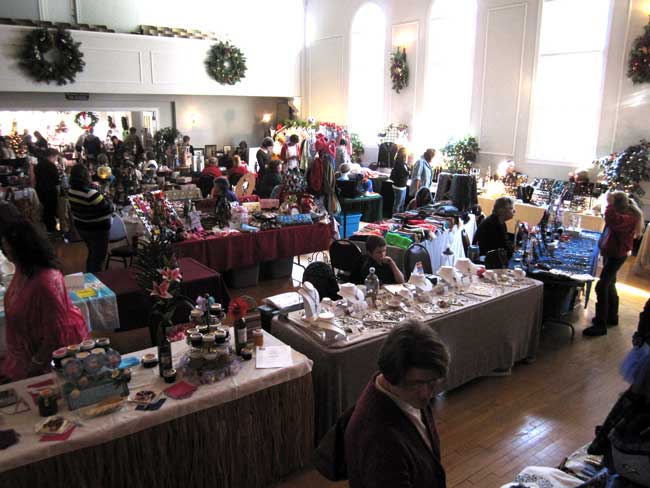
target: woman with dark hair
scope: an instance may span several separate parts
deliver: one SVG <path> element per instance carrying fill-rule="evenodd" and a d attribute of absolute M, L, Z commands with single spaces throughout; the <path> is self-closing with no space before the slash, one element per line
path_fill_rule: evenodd
<path fill-rule="evenodd" d="M 408 154 L 406 148 L 401 147 L 396 154 L 394 165 L 390 175 L 390 178 L 393 183 L 394 197 L 393 208 L 392 210 L 393 214 L 403 212 L 407 189 L 407 184 L 409 176 L 409 170 L 407 164 L 407 160 Z"/>
<path fill-rule="evenodd" d="M 236 195 L 232 190 L 229 181 L 224 177 L 219 177 L 214 180 L 214 185 L 211 194 L 211 198 L 215 199 L 222 196 L 225 197 L 228 202 L 238 202 L 238 199 Z"/>
<path fill-rule="evenodd" d="M 272 156 L 272 152 L 274 143 L 272 137 L 265 137 L 261 144 L 260 148 L 256 154 L 256 158 L 258 166 L 258 177 L 261 182 L 262 179 L 266 171 L 268 165 L 271 160 Z"/>
<path fill-rule="evenodd" d="M 2 365 L 2 374 L 14 381 L 48 372 L 52 350 L 71 344 L 78 344 L 89 335 L 82 313 L 72 303 L 68 294 L 62 273 L 59 269 L 54 251 L 47 239 L 31 224 L 25 221 L 11 223 L 2 235 L 1 244 L 3 252 L 17 269 L 4 297 L 6 328 L 7 355 Z"/>
<path fill-rule="evenodd" d="M 279 160 L 272 160 L 268 163 L 267 170 L 261 179 L 257 189 L 258 195 L 262 198 L 269 198 L 274 188 L 282 183 L 282 178 L 281 174 L 282 168 L 282 162 Z"/>
<path fill-rule="evenodd" d="M 88 254 L 86 266 L 88 272 L 94 272 L 101 271 L 107 255 L 110 229 L 112 220 L 113 204 L 97 190 L 91 187 L 89 171 L 85 165 L 77 164 L 72 168 L 70 178 L 70 188 L 68 192 L 68 197 L 74 222 L 79 234 L 85 242 L 88 249 Z"/>
<path fill-rule="evenodd" d="M 595 309 L 595 316 L 592 321 L 593 325 L 583 330 L 583 336 L 601 336 L 607 334 L 607 326 L 618 326 L 618 311 L 619 299 L 616 289 L 616 283 L 617 273 L 627 258 L 628 253 L 632 250 L 634 238 L 639 237 L 643 232 L 643 215 L 637 204 L 622 191 L 617 191 L 607 194 L 607 207 L 605 213 L 605 228 L 599 243 L 600 253 L 603 257 L 604 264 L 596 287 L 597 301 Z"/>
<path fill-rule="evenodd" d="M 433 203 L 433 198 L 430 189 L 427 187 L 423 187 L 418 190 L 415 197 L 409 203 L 406 210 L 413 210 Z"/>

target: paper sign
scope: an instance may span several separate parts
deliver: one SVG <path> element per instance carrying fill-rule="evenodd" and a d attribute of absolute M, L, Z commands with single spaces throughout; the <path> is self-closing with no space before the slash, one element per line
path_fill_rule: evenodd
<path fill-rule="evenodd" d="M 93 297 L 97 296 L 97 295 L 96 291 L 92 288 L 85 288 L 83 289 L 74 291 L 74 292 L 80 299 L 84 299 Z"/>
<path fill-rule="evenodd" d="M 293 360 L 291 354 L 291 347 L 285 345 L 279 346 L 256 347 L 256 367 L 260 369 L 265 368 L 274 368 L 289 367 L 293 365 Z"/>

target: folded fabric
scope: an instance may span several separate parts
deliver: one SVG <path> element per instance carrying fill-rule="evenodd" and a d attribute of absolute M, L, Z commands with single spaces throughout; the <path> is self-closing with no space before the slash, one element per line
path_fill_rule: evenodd
<path fill-rule="evenodd" d="M 197 389 L 197 387 L 188 383 L 184 381 L 181 381 L 164 390 L 165 394 L 170 397 L 176 399 L 182 399 L 190 397 Z"/>
<path fill-rule="evenodd" d="M 405 236 L 392 232 L 388 232 L 385 238 L 388 245 L 389 245 L 406 249 L 413 243 L 413 240 Z"/>

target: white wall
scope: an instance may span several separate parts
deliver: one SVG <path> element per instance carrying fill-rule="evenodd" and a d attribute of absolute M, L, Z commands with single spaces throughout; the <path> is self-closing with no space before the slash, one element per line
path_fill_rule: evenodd
<path fill-rule="evenodd" d="M 478 10 L 472 107 L 471 132 L 478 137 L 482 150 L 479 156 L 479 165 L 496 167 L 502 159 L 513 158 L 518 162 L 518 167 L 532 176 L 566 178 L 568 172 L 591 161 L 577 161 L 573 164 L 550 162 L 533 162 L 526 159 L 532 84 L 534 74 L 541 8 L 541 0 L 478 0 Z M 603 90 L 603 102 L 597 148 L 597 157 L 621 150 L 645 137 L 650 139 L 650 84 L 634 85 L 626 75 L 628 54 L 634 39 L 642 33 L 649 16 L 644 11 L 647 0 L 614 0 Z M 350 26 L 355 13 L 366 0 L 352 0 L 337 2 L 329 0 L 308 0 L 306 7 L 306 54 L 304 96 L 305 113 L 346 124 Z M 388 63 L 392 41 L 404 29 L 409 30 L 414 40 L 407 50 L 411 73 L 410 88 L 397 95 L 391 88 L 388 72 L 385 78 L 384 123 L 408 123 L 414 140 L 426 140 L 418 132 L 418 119 L 426 115 L 421 112 L 426 67 L 427 31 L 432 0 L 370 0 L 383 7 L 387 17 L 386 36 L 386 59 Z M 589 22 L 589 13 L 585 12 L 585 22 Z"/>
<path fill-rule="evenodd" d="M 176 126 L 183 134 L 190 135 L 194 146 L 201 147 L 209 144 L 226 145 L 236 145 L 242 140 L 246 140 L 250 146 L 257 146 L 262 138 L 265 127 L 260 123 L 263 113 L 271 113 L 274 122 L 278 104 L 286 104 L 286 99 L 249 97 L 197 96 L 126 95 L 106 94 L 91 94 L 89 101 L 66 101 L 63 93 L 0 93 L 0 110 L 51 110 L 72 111 L 93 110 L 102 111 L 121 110 L 130 111 L 153 110 L 158 111 L 158 126 L 162 128 L 173 124 L 172 102 L 175 106 Z"/>

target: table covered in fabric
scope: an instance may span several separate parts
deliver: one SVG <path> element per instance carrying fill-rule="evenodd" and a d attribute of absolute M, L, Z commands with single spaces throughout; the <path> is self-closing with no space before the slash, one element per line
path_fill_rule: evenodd
<path fill-rule="evenodd" d="M 136 281 L 136 268 L 116 268 L 106 271 L 96 273 L 97 277 L 114 292 L 116 296 L 120 327 L 123 330 L 133 329 L 146 324 L 151 307 L 151 301 L 147 293 L 142 291 Z M 191 258 L 179 258 L 179 265 L 183 278 L 181 285 L 181 293 L 193 301 L 200 295 L 208 293 L 227 310 L 230 299 L 230 294 L 222 277 L 219 273 Z"/>
<path fill-rule="evenodd" d="M 317 223 L 319 224 L 289 226 L 251 233 L 235 233 L 224 236 L 211 236 L 206 239 L 182 241 L 173 245 L 179 257 L 191 257 L 217 271 L 221 272 L 229 270 L 249 267 L 259 263 L 311 253 L 328 249 L 333 235 L 331 224 Z"/>
<path fill-rule="evenodd" d="M 85 288 L 94 289 L 95 295 L 86 298 L 82 298 L 77 294 L 75 290 L 69 290 L 69 295 L 74 305 L 79 308 L 86 322 L 89 331 L 115 330 L 119 328 L 120 324 L 117 301 L 115 293 L 103 283 L 94 275 L 90 273 L 84 273 Z M 4 296 L 0 296 L 0 358 L 4 357 L 6 349 L 6 325 L 4 307 Z"/>
<path fill-rule="evenodd" d="M 271 369 L 256 369 L 255 360 L 244 362 L 240 372 L 215 384 L 201 386 L 190 398 L 179 400 L 168 398 L 158 411 L 138 411 L 131 405 L 106 416 L 82 420 L 68 440 L 59 442 L 40 442 L 33 428 L 40 419 L 37 409 L 26 391 L 27 386 L 46 379 L 47 375 L 2 386 L 15 388 L 31 407 L 29 412 L 7 417 L 3 429 L 15 429 L 21 436 L 19 443 L 3 451 L 0 457 L 0 486 L 16 488 L 47 487 L 135 486 L 168 487 L 180 486 L 265 487 L 305 465 L 309 460 L 313 446 L 313 395 L 311 375 L 312 362 L 302 354 L 292 351 L 293 366 Z M 158 375 L 158 368 L 146 369 L 136 365 L 130 385 L 131 392 L 143 389 L 163 389 L 167 386 Z M 173 343 L 173 355 L 175 364 L 187 347 L 183 342 Z M 265 334 L 265 345 L 281 344 L 275 337 Z M 59 413 L 73 420 L 77 415 L 62 408 Z M 131 354 L 138 357 L 155 348 Z"/>
<path fill-rule="evenodd" d="M 427 321 L 438 333 L 450 351 L 451 361 L 446 384 L 446 390 L 455 388 L 473 379 L 490 374 L 495 369 L 511 368 L 515 362 L 535 356 L 538 349 L 542 315 L 542 284 L 534 280 L 526 279 L 526 285 L 519 289 L 507 291 L 497 297 L 486 299 L 480 303 L 470 304 Z M 290 318 L 277 318 L 273 321 L 272 333 L 277 337 L 314 361 L 313 375 L 316 411 L 316 435 L 319 440 L 341 414 L 355 402 L 371 376 L 377 369 L 377 356 L 386 334 L 344 347 L 330 347 L 319 341 Z"/>
<path fill-rule="evenodd" d="M 377 222 L 382 220 L 383 208 L 383 200 L 381 195 L 376 193 L 374 194 L 366 195 L 353 198 L 349 198 L 339 197 L 341 208 L 341 213 L 345 214 L 352 213 L 362 213 L 361 221 L 366 222 Z"/>

